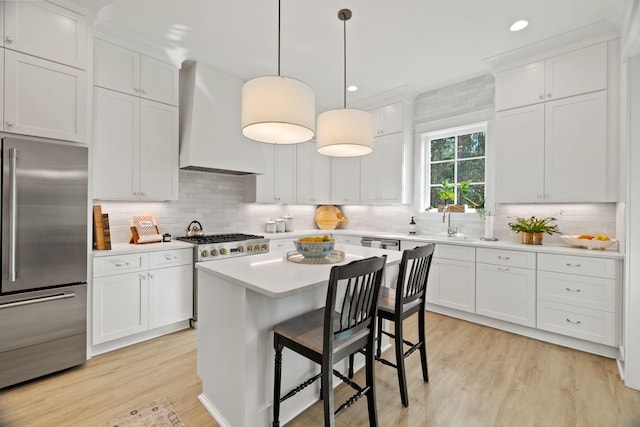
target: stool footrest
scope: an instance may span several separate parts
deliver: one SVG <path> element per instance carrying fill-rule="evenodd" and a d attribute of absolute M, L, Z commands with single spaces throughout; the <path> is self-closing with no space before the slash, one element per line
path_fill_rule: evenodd
<path fill-rule="evenodd" d="M 356 390 L 357 392 L 336 410 L 334 414 L 336 417 L 345 411 L 356 402 L 363 396 L 369 392 L 370 388 L 369 386 L 363 387 L 352 381 L 347 377 L 343 375 L 339 372 L 337 370 L 333 370 L 333 374 Z"/>
<path fill-rule="evenodd" d="M 282 402 L 293 396 L 314 382 L 321 377 L 322 374 L 320 373 L 302 383 L 293 389 L 283 396 L 280 400 L 280 402 Z"/>

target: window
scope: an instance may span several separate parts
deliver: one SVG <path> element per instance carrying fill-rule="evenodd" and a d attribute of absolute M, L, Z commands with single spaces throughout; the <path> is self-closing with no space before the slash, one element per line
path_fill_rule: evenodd
<path fill-rule="evenodd" d="M 425 174 L 426 182 L 424 187 L 426 191 L 424 198 L 426 207 L 435 207 L 445 203 L 442 199 L 441 194 L 447 183 L 451 184 L 452 192 L 445 204 L 467 204 L 471 206 L 483 206 L 485 194 L 485 147 L 486 123 L 476 125 L 468 126 L 429 133 L 423 136 L 424 151 L 426 155 Z"/>

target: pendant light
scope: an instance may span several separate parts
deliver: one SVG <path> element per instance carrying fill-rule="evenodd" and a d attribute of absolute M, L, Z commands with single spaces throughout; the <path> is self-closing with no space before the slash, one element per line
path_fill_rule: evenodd
<path fill-rule="evenodd" d="M 343 9 L 338 12 L 338 18 L 343 21 L 344 31 L 344 73 L 343 108 L 328 111 L 318 115 L 317 126 L 317 150 L 320 154 L 337 157 L 352 157 L 365 155 L 373 152 L 373 122 L 371 114 L 366 111 L 346 108 L 347 81 L 346 76 L 346 21 L 351 18 L 352 12 L 348 9 Z"/>
<path fill-rule="evenodd" d="M 243 135 L 255 141 L 276 144 L 292 144 L 304 142 L 312 139 L 315 133 L 315 96 L 312 88 L 302 81 L 280 75 L 280 0 L 278 4 L 278 76 L 265 76 L 256 78 L 246 82 L 242 87 L 241 127 Z"/>

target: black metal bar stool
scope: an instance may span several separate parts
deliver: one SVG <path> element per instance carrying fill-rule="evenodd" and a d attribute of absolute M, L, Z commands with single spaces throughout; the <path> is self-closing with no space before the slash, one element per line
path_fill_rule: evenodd
<path fill-rule="evenodd" d="M 382 256 L 358 260 L 342 266 L 334 266 L 331 270 L 325 307 L 306 313 L 274 326 L 275 369 L 274 381 L 273 426 L 279 427 L 280 404 L 321 377 L 321 397 L 324 403 L 324 426 L 335 426 L 335 417 L 343 412 L 365 394 L 367 398 L 369 421 L 370 426 L 377 426 L 377 415 L 375 398 L 374 367 L 375 328 L 376 310 L 386 258 Z M 320 372 L 281 397 L 282 351 L 284 346 L 322 366 Z M 365 356 L 366 385 L 362 387 L 334 369 L 332 365 L 363 348 Z M 357 390 L 354 395 L 334 411 L 333 386 L 333 374 Z"/>
<path fill-rule="evenodd" d="M 378 304 L 377 328 L 378 332 L 376 354 L 375 359 L 384 364 L 396 368 L 397 372 L 401 401 L 404 407 L 409 407 L 405 365 L 404 360 L 416 350 L 420 351 L 423 379 L 428 383 L 428 370 L 425 339 L 425 304 L 428 276 L 435 247 L 434 243 L 404 251 L 400 266 L 395 290 L 387 287 L 381 288 Z M 418 342 L 413 343 L 405 339 L 403 335 L 403 321 L 418 312 Z M 381 340 L 383 334 L 394 340 L 395 355 L 396 363 L 391 362 L 381 356 Z M 383 318 L 394 323 L 393 333 L 384 331 L 382 327 Z M 350 374 L 353 361 L 353 356 L 350 356 Z M 404 350 L 405 345 L 409 346 L 408 350 Z"/>

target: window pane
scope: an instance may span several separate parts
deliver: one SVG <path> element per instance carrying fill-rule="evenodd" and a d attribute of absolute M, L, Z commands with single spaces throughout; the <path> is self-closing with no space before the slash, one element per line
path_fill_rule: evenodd
<path fill-rule="evenodd" d="M 478 157 L 485 156 L 485 132 L 478 132 L 476 133 L 461 135 L 458 138 L 458 157 L 461 158 Z"/>
<path fill-rule="evenodd" d="M 463 161 L 459 161 L 458 166 L 458 182 L 464 181 L 475 182 L 484 182 L 485 178 L 484 179 L 485 163 L 484 158 L 480 159 L 468 160 Z"/>
<path fill-rule="evenodd" d="M 431 141 L 431 161 L 451 160 L 454 158 L 455 146 L 455 138 L 453 137 L 444 138 Z"/>
<path fill-rule="evenodd" d="M 442 202 L 439 195 L 440 187 L 431 187 L 430 192 L 430 207 L 436 207 L 440 204 L 442 204 Z"/>
<path fill-rule="evenodd" d="M 449 180 L 450 182 L 454 182 L 454 162 L 445 162 L 441 163 L 431 164 L 431 184 L 440 184 L 445 180 Z"/>
<path fill-rule="evenodd" d="M 466 204 L 472 207 L 475 206 L 484 206 L 484 184 L 479 184 L 475 185 L 470 185 L 468 193 L 465 198 L 458 187 L 458 198 L 459 204 Z"/>

